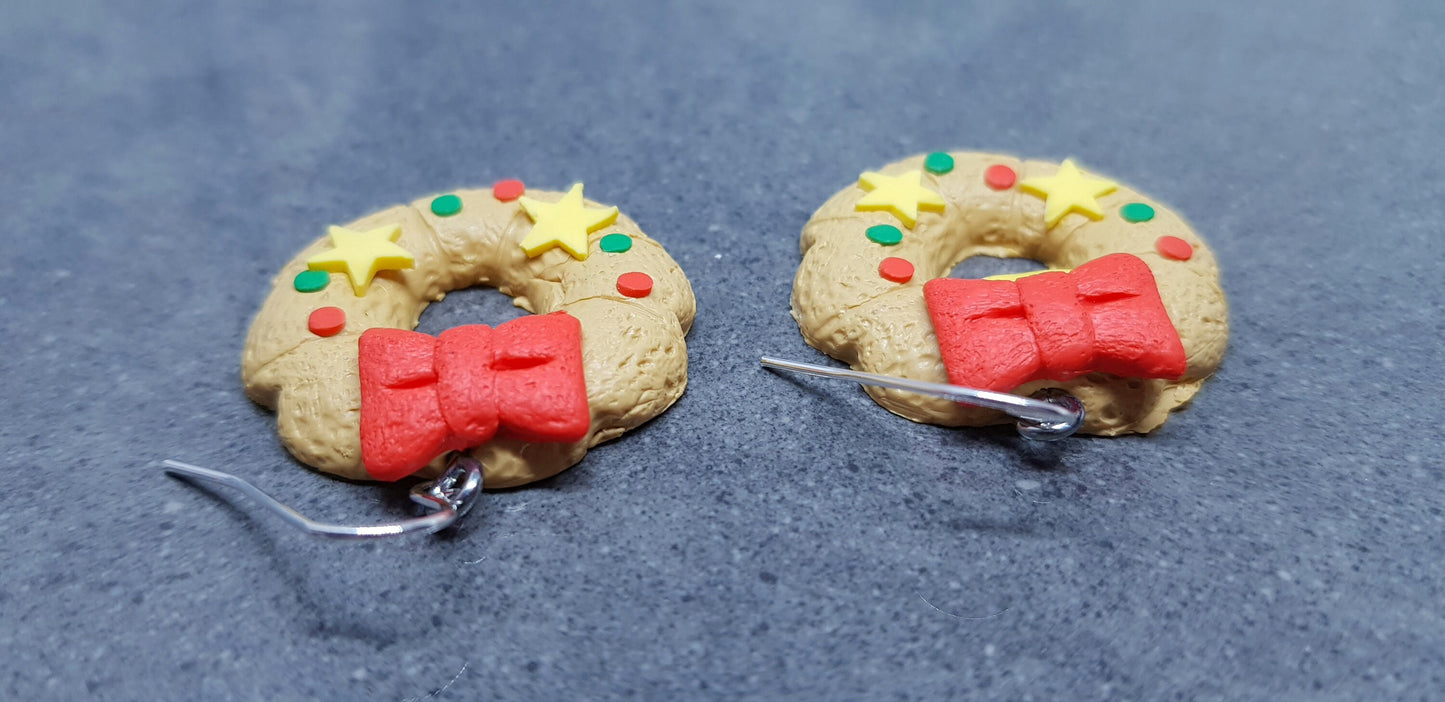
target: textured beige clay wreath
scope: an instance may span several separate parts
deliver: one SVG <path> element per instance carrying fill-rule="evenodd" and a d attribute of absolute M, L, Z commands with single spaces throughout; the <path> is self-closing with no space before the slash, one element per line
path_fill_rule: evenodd
<path fill-rule="evenodd" d="M 386 248 L 377 233 L 414 259 L 409 267 L 377 271 L 325 272 L 325 260 L 343 258 L 329 253 L 340 250 L 337 228 L 293 258 L 275 278 L 272 291 L 251 326 L 242 361 L 242 380 L 251 399 L 276 411 L 282 444 L 299 460 L 321 470 L 354 479 L 373 479 L 364 464 L 360 433 L 362 394 L 358 368 L 358 341 L 368 329 L 414 329 L 424 309 L 451 291 L 478 285 L 491 286 L 512 297 L 515 305 L 538 315 L 565 312 L 580 322 L 582 366 L 590 424 L 581 440 L 559 443 L 532 442 L 502 435 L 467 451 L 484 465 L 487 487 L 510 487 L 549 477 L 579 462 L 590 447 L 615 438 L 662 413 L 680 397 L 686 384 L 687 357 L 684 339 L 696 312 L 693 291 L 683 272 L 663 248 L 625 216 L 583 198 L 580 183 L 566 193 L 524 190 L 518 181 L 504 181 L 491 190 L 463 190 L 382 210 L 338 228 L 347 236 L 372 235 L 372 245 Z M 416 476 L 434 476 L 443 465 L 439 455 Z M 565 208 L 567 217 L 549 219 L 549 209 Z"/>
<path fill-rule="evenodd" d="M 861 176 L 859 185 L 839 191 L 814 214 L 801 233 L 803 258 L 793 286 L 792 312 L 807 343 L 859 370 L 932 382 L 951 381 L 924 291 L 930 280 L 947 277 L 957 263 L 976 255 L 1039 260 L 1051 269 L 1073 269 L 1111 254 L 1129 254 L 1146 264 L 1182 347 L 1181 373 L 1175 378 L 1128 377 L 1093 371 L 1065 380 L 1035 380 L 1010 389 L 1025 395 L 1044 388 L 1061 388 L 1083 401 L 1087 416 L 1082 432 L 1104 435 L 1151 431 L 1163 424 L 1171 411 L 1189 401 L 1221 363 L 1228 336 L 1227 308 L 1215 255 L 1179 215 L 1127 186 L 1079 170 L 1072 164 L 1022 160 L 1006 155 L 956 152 L 914 156 Z M 903 391 L 868 387 L 867 392 L 887 410 L 915 421 L 947 425 L 984 425 L 1013 421 L 1002 414 Z"/>

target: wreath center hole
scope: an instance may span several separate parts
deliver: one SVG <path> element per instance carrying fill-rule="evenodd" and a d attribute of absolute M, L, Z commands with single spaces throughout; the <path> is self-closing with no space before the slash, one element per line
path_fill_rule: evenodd
<path fill-rule="evenodd" d="M 1015 274 L 1043 270 L 1049 267 L 1036 260 L 1025 258 L 1005 258 L 983 255 L 976 255 L 968 258 L 956 265 L 948 276 L 952 278 L 969 279 L 979 279 L 997 275 Z"/>
<path fill-rule="evenodd" d="M 475 286 L 470 288 L 449 292 L 442 302 L 430 304 L 422 314 L 416 331 L 434 336 L 450 328 L 467 325 L 483 324 L 495 327 L 505 322 L 529 315 L 526 311 L 513 305 L 510 297 L 491 287 Z"/>

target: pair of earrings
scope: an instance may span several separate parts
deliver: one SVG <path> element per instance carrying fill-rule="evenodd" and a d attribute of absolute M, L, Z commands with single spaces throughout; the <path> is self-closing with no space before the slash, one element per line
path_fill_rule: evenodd
<path fill-rule="evenodd" d="M 250 398 L 277 411 L 281 441 L 302 463 L 352 479 L 434 478 L 411 492 L 430 515 L 367 528 L 313 522 L 236 476 L 168 460 L 168 472 L 238 488 L 304 530 L 325 536 L 366 537 L 444 529 L 471 508 L 482 487 L 512 487 L 549 477 L 579 462 L 590 447 L 618 437 L 669 408 L 687 384 L 685 338 L 696 310 L 692 288 L 676 261 L 619 210 L 585 200 L 580 182 L 564 193 L 529 190 L 511 179 L 486 190 L 462 190 L 377 212 L 331 231 L 283 267 L 250 330 L 242 360 L 243 383 Z M 1182 218 L 1126 186 L 1080 170 L 1070 159 L 1058 164 L 983 153 L 937 151 L 868 171 L 825 203 L 802 229 L 803 257 L 793 285 L 792 312 L 806 341 L 854 370 L 763 358 L 764 366 L 856 381 L 884 408 L 915 421 L 955 426 L 995 424 L 1011 416 L 1027 439 L 1054 440 L 1082 432 L 1103 435 L 1152 431 L 1195 394 L 1221 361 L 1228 334 L 1227 309 L 1214 256 Z M 452 291 L 476 285 L 494 286 L 533 315 L 502 324 L 457 326 L 434 337 L 413 331 L 424 308 Z M 947 278 L 956 263 L 975 255 L 1027 258 L 1043 262 L 1049 270 L 972 280 Z"/>

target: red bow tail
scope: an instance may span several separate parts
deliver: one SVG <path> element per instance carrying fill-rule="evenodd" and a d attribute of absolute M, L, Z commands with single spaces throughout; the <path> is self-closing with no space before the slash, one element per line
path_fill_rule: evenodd
<path fill-rule="evenodd" d="M 951 383 L 1005 392 L 1034 380 L 1065 381 L 1094 371 L 1126 377 L 1180 379 L 1187 368 L 1184 348 L 1160 297 L 1157 284 L 1147 264 L 1130 254 L 1112 254 L 1086 263 L 1071 272 L 1047 272 L 1010 280 L 935 279 L 925 284 L 924 295 Z"/>
<path fill-rule="evenodd" d="M 575 442 L 587 437 L 591 422 L 583 371 L 580 322 L 571 315 L 560 313 L 523 317 L 495 327 L 471 325 L 452 328 L 435 337 L 398 329 L 369 329 L 358 340 L 361 399 L 360 431 L 363 463 L 368 473 L 377 480 L 395 480 L 420 470 L 438 455 L 479 445 L 498 435 L 538 442 Z"/>

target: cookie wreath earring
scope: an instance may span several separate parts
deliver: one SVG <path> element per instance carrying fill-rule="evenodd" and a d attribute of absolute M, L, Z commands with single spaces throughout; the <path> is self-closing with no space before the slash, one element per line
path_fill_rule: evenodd
<path fill-rule="evenodd" d="M 1078 431 L 1106 436 L 1150 432 L 1163 424 L 1171 411 L 1187 402 L 1220 364 L 1228 338 L 1227 308 L 1214 255 L 1180 216 L 1128 187 L 1081 170 L 1070 159 L 1058 164 L 983 153 L 938 153 L 906 159 L 860 176 L 857 186 L 841 190 L 819 209 L 802 230 L 803 258 L 792 289 L 792 312 L 807 343 L 855 368 L 851 371 L 764 358 L 767 366 L 853 380 L 889 411 L 915 421 L 952 426 L 982 426 L 1017 419 L 1021 434 L 1032 439 L 1058 439 Z M 970 280 L 947 278 L 954 265 L 974 255 L 1036 259 L 1051 270 Z"/>
<path fill-rule="evenodd" d="M 513 179 L 488 190 L 463 190 L 380 211 L 331 231 L 285 265 L 251 326 L 242 360 L 242 380 L 251 399 L 277 412 L 280 440 L 295 458 L 317 469 L 355 480 L 393 481 L 412 476 L 441 478 L 414 489 L 412 498 L 437 513 L 417 519 L 372 527 L 329 526 L 306 519 L 235 476 L 172 461 L 165 463 L 172 474 L 217 482 L 241 489 L 300 528 L 325 536 L 362 537 L 442 529 L 467 511 L 481 487 L 514 487 L 549 477 L 579 462 L 590 447 L 618 437 L 663 412 L 680 397 L 686 384 L 686 337 L 695 313 L 694 295 L 686 276 L 664 249 L 617 209 L 585 201 L 580 182 L 564 193 L 527 190 Z M 436 337 L 413 332 L 425 307 L 452 291 L 475 285 L 493 286 L 532 314 L 497 326 L 469 325 L 446 330 Z"/>

